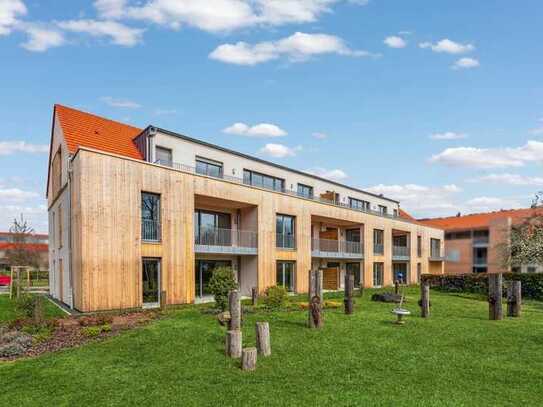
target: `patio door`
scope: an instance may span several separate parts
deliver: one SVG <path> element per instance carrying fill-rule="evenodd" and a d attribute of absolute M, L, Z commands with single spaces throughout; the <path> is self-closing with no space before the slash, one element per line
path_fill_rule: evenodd
<path fill-rule="evenodd" d="M 352 272 L 354 276 L 354 287 L 356 288 L 360 288 L 361 284 L 361 276 L 360 263 L 348 263 L 347 262 L 346 267 L 347 272 Z"/>
<path fill-rule="evenodd" d="M 213 269 L 220 267 L 232 267 L 232 261 L 212 260 L 196 260 L 195 275 L 195 292 L 196 296 L 202 298 L 202 297 L 211 296 L 212 294 L 209 289 L 209 283 L 211 278 L 213 274 Z"/>
<path fill-rule="evenodd" d="M 323 289 L 330 290 L 338 290 L 339 284 L 339 263 L 333 263 L 329 262 L 326 269 L 323 270 Z"/>
<path fill-rule="evenodd" d="M 161 266 L 160 259 L 148 258 L 144 258 L 142 262 L 142 301 L 144 307 L 148 307 L 159 306 L 160 302 L 160 270 Z"/>

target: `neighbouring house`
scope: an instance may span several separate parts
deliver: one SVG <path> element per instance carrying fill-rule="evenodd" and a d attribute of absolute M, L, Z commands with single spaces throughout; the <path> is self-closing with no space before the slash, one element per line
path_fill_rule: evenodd
<path fill-rule="evenodd" d="M 35 234 L 30 237 L 25 245 L 29 251 L 33 251 L 38 253 L 38 265 L 40 269 L 46 270 L 48 267 L 49 250 L 48 252 L 48 235 L 44 234 Z M 10 262 L 6 254 L 8 250 L 14 247 L 13 238 L 12 234 L 9 232 L 0 232 L 0 270 L 10 268 Z"/>
<path fill-rule="evenodd" d="M 446 255 L 445 270 L 446 274 L 455 274 L 488 272 L 493 273 L 509 271 L 503 265 L 502 257 L 503 244 L 507 242 L 511 228 L 523 222 L 530 217 L 543 215 L 543 208 L 529 208 L 527 209 L 503 210 L 492 212 L 431 219 L 421 219 L 420 222 L 426 225 L 445 229 L 445 249 Z M 510 271 L 533 273 L 538 272 L 543 272 L 543 267 L 535 264 L 525 264 Z"/>
<path fill-rule="evenodd" d="M 59 105 L 54 106 L 47 190 L 50 233 L 51 295 L 79 311 L 89 311 L 157 306 L 163 291 L 167 305 L 203 301 L 210 297 L 208 285 L 213 268 L 222 265 L 231 266 L 235 272 L 243 295 L 249 295 L 254 286 L 261 293 L 270 286 L 282 285 L 292 292 L 307 293 L 309 269 L 324 268 L 324 288 L 330 290 L 342 289 L 344 272 L 353 271 L 358 286 L 371 287 L 391 285 L 394 280 L 415 284 L 423 273 L 443 273 L 443 230 L 421 224 L 401 211 L 397 201 L 153 126 L 141 129 Z"/>

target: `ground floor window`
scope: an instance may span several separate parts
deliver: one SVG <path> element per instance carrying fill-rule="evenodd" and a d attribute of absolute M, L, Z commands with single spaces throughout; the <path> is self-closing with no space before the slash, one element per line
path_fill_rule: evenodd
<path fill-rule="evenodd" d="M 406 263 L 393 263 L 393 282 L 398 282 L 401 284 L 407 284 L 408 280 L 408 264 Z"/>
<path fill-rule="evenodd" d="M 294 272 L 295 262 L 290 262 L 278 261 L 276 267 L 276 282 L 278 286 L 283 286 L 286 290 L 290 292 L 294 292 Z"/>
<path fill-rule="evenodd" d="M 376 262 L 373 266 L 373 286 L 376 287 L 380 287 L 384 284 L 383 279 L 384 281 L 384 263 L 380 262 Z"/>
<path fill-rule="evenodd" d="M 160 267 L 161 263 L 160 259 L 152 258 L 144 258 L 142 261 L 142 299 L 143 304 L 159 304 L 160 292 Z"/>
<path fill-rule="evenodd" d="M 209 289 L 209 283 L 213 273 L 213 270 L 219 267 L 232 267 L 231 261 L 227 260 L 196 260 L 195 273 L 195 293 L 197 297 L 201 297 L 213 295 L 212 294 Z"/>
<path fill-rule="evenodd" d="M 347 262 L 346 267 L 347 272 L 352 272 L 354 276 L 354 287 L 356 288 L 360 288 L 361 284 L 361 270 L 360 263 L 348 263 Z"/>

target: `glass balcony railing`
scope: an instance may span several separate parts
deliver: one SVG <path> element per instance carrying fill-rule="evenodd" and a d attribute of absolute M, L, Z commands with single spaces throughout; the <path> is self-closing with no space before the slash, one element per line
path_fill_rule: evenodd
<path fill-rule="evenodd" d="M 315 255 L 320 253 L 344 255 L 348 257 L 352 255 L 363 255 L 363 244 L 360 242 L 340 240 L 322 239 L 312 239 L 312 251 Z"/>
<path fill-rule="evenodd" d="M 195 229 L 195 244 L 198 252 L 223 252 L 227 253 L 244 252 L 256 252 L 258 245 L 258 235 L 256 231 L 236 230 L 221 228 L 215 228 L 201 227 Z"/>
<path fill-rule="evenodd" d="M 406 246 L 393 246 L 392 255 L 396 257 L 409 257 L 410 255 L 410 248 Z"/>

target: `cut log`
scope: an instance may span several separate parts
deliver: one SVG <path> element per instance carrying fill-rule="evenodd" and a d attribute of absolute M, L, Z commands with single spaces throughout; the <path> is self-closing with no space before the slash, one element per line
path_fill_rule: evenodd
<path fill-rule="evenodd" d="M 507 292 L 507 315 L 510 317 L 520 317 L 521 313 L 522 302 L 521 285 L 521 281 L 511 281 L 508 287 Z"/>
<path fill-rule="evenodd" d="M 240 294 L 238 290 L 232 290 L 229 294 L 229 303 L 230 317 L 229 330 L 239 330 L 241 327 L 241 309 Z"/>
<path fill-rule="evenodd" d="M 253 371 L 256 369 L 257 355 L 257 349 L 253 347 L 249 348 L 247 348 L 243 349 L 242 354 L 242 370 L 247 371 Z"/>
<path fill-rule="evenodd" d="M 314 270 L 316 271 L 309 270 L 309 278 L 308 301 L 309 305 L 308 310 L 308 326 L 311 328 L 321 328 L 323 324 L 322 311 L 322 280 L 323 270 Z"/>
<path fill-rule="evenodd" d="M 258 291 L 256 287 L 253 287 L 252 290 L 252 305 L 255 306 L 257 305 L 258 301 Z"/>
<path fill-rule="evenodd" d="M 395 290 L 395 294 L 398 295 L 399 295 L 399 282 L 397 279 L 394 283 Z"/>
<path fill-rule="evenodd" d="M 270 334 L 269 323 L 267 322 L 256 322 L 256 337 L 257 349 L 259 354 L 265 356 L 270 356 L 271 354 Z"/>
<path fill-rule="evenodd" d="M 226 332 L 225 350 L 226 356 L 233 358 L 240 358 L 242 354 L 242 334 L 240 330 L 231 330 Z"/>
<path fill-rule="evenodd" d="M 347 272 L 345 275 L 345 279 L 344 286 L 345 284 L 345 289 L 344 308 L 345 314 L 349 315 L 353 314 L 354 305 L 353 302 L 354 280 L 354 274 L 351 272 Z"/>
<path fill-rule="evenodd" d="M 489 313 L 489 320 L 503 320 L 502 297 L 502 285 L 503 277 L 501 273 L 499 274 L 489 274 L 488 279 L 488 291 Z"/>
<path fill-rule="evenodd" d="M 423 281 L 421 285 L 421 316 L 422 318 L 426 318 L 430 317 L 430 285 L 429 281 Z"/>
<path fill-rule="evenodd" d="M 165 308 L 166 304 L 166 300 L 167 296 L 166 295 L 166 291 L 161 291 L 160 294 L 160 308 L 163 309 Z"/>

